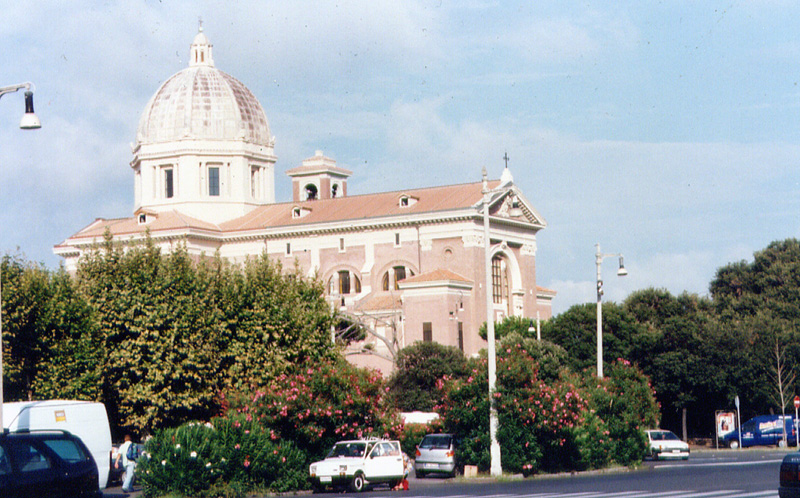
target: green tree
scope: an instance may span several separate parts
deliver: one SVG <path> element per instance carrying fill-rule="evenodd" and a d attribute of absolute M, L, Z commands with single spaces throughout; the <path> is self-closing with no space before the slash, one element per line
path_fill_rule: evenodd
<path fill-rule="evenodd" d="M 576 371 L 595 368 L 597 363 L 597 326 L 596 303 L 571 306 L 567 311 L 544 323 L 542 327 L 542 338 L 559 345 L 567 351 L 571 368 Z M 633 353 L 633 347 L 637 338 L 643 334 L 643 328 L 627 310 L 614 302 L 603 303 L 603 352 L 604 360 L 611 361 L 621 358 L 628 359 Z"/>
<path fill-rule="evenodd" d="M 495 339 L 499 340 L 513 333 L 516 333 L 523 337 L 536 337 L 535 332 L 531 333 L 530 329 L 536 325 L 533 319 L 520 316 L 509 316 L 504 318 L 501 322 L 495 322 L 494 326 L 495 330 Z M 487 340 L 487 326 L 485 321 L 479 329 L 479 335 L 482 339 Z"/>
<path fill-rule="evenodd" d="M 150 240 L 146 245 L 125 250 L 112 244 L 109 238 L 103 248 L 95 251 L 82 260 L 78 270 L 78 280 L 81 291 L 95 311 L 104 353 L 103 398 L 113 418 L 123 426 L 138 432 L 145 432 L 195 419 L 208 420 L 216 411 L 216 399 L 219 388 L 219 352 L 215 338 L 220 335 L 224 324 L 209 300 L 208 283 L 195 271 L 193 262 L 184 249 L 177 248 L 164 257 Z"/>
<path fill-rule="evenodd" d="M 771 378 L 770 372 L 774 367 L 774 349 L 776 341 L 784 349 L 785 368 L 794 369 L 800 360 L 800 248 L 800 242 L 796 238 L 773 242 L 766 248 L 755 253 L 753 262 L 740 261 L 725 266 L 719 269 L 710 285 L 711 294 L 718 321 L 730 338 L 728 353 L 730 362 L 736 365 L 729 378 L 742 402 L 742 417 L 750 416 L 767 411 L 780 411 L 781 407 L 773 401 L 776 387 Z"/>
<path fill-rule="evenodd" d="M 467 372 L 467 359 L 459 349 L 451 346 L 446 346 L 433 342 L 417 342 L 400 351 L 397 358 L 396 367 L 388 383 L 389 389 L 388 398 L 391 404 L 401 411 L 432 411 L 439 400 L 437 389 L 437 383 L 445 378 L 460 378 L 465 376 Z"/>
<path fill-rule="evenodd" d="M 223 356 L 221 368 L 224 373 L 226 388 L 236 390 L 265 385 L 278 376 L 290 372 L 297 366 L 307 362 L 332 359 L 337 353 L 331 346 L 331 327 L 335 320 L 324 297 L 324 289 L 320 280 L 303 278 L 297 268 L 286 273 L 281 265 L 271 261 L 266 255 L 246 261 L 241 269 L 224 265 L 218 258 L 201 269 L 212 283 L 214 304 L 220 308 L 220 319 L 224 326 L 219 337 L 219 347 Z"/>
<path fill-rule="evenodd" d="M 4 395 L 7 400 L 29 400 L 33 398 L 34 384 L 47 352 L 48 319 L 52 297 L 48 273 L 43 267 L 24 261 L 20 255 L 14 257 L 6 255 L 2 260 L 0 271 L 2 275 L 2 322 L 4 357 Z"/>

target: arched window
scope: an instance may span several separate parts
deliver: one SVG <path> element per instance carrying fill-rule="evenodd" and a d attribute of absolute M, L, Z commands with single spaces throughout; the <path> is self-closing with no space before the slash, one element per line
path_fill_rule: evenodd
<path fill-rule="evenodd" d="M 382 289 L 387 292 L 391 288 L 398 291 L 399 287 L 398 282 L 408 277 L 414 276 L 413 270 L 403 265 L 396 265 L 385 273 L 382 278 Z"/>
<path fill-rule="evenodd" d="M 308 184 L 305 188 L 306 196 L 306 200 L 316 200 L 317 198 L 318 191 L 316 185 L 312 184 Z"/>
<path fill-rule="evenodd" d="M 331 188 L 331 196 L 332 198 L 336 198 L 337 197 L 338 189 L 339 185 L 334 183 Z"/>
<path fill-rule="evenodd" d="M 503 304 L 507 307 L 509 300 L 509 271 L 507 263 L 504 257 L 500 255 L 497 255 L 492 258 L 492 284 L 493 302 L 496 304 Z"/>
<path fill-rule="evenodd" d="M 340 295 L 359 294 L 361 291 L 361 282 L 358 276 L 348 270 L 340 270 L 329 278 L 328 283 L 328 295 Z"/>

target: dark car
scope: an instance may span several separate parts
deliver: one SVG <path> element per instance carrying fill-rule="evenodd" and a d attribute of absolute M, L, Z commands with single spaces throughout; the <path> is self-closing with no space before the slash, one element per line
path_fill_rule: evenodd
<path fill-rule="evenodd" d="M 779 498 L 800 498 L 800 453 L 790 453 L 785 456 L 780 467 L 779 480 Z"/>
<path fill-rule="evenodd" d="M 26 498 L 34 496 L 45 496 L 49 498 L 80 498 L 85 497 L 98 498 L 103 496 L 99 486 L 97 465 L 88 449 L 79 438 L 66 431 L 33 431 L 29 432 L 7 432 L 0 434 L 0 496 L 7 498 Z"/>

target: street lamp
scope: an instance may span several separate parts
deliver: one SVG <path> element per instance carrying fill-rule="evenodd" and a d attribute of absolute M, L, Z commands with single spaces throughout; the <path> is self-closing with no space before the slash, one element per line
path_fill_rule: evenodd
<path fill-rule="evenodd" d="M 628 273 L 623 264 L 623 257 L 621 253 L 611 254 L 601 254 L 599 242 L 596 246 L 596 264 L 597 286 L 597 374 L 598 378 L 603 378 L 603 356 L 602 333 L 602 306 L 603 284 L 601 273 L 601 267 L 603 259 L 610 257 L 619 257 L 619 268 L 617 274 L 619 276 L 626 276 Z"/>
<path fill-rule="evenodd" d="M 30 90 L 33 85 L 29 82 L 18 84 L 4 87 L 0 87 L 0 98 L 6 94 L 15 92 L 22 89 L 26 89 L 25 96 L 25 112 L 21 120 L 19 125 L 21 129 L 36 129 L 41 128 L 41 123 L 34 111 L 33 100 L 33 92 Z"/>
<path fill-rule="evenodd" d="M 3 87 L 0 87 L 0 99 L 4 94 L 15 92 L 21 89 L 26 89 L 25 96 L 25 112 L 21 120 L 19 125 L 21 129 L 37 129 L 42 127 L 39 119 L 34 112 L 33 103 L 33 93 L 30 89 L 32 84 L 28 82 L 25 83 Z M 3 414 L 3 353 L 2 330 L 2 299 L 0 290 L 0 431 L 4 431 Z"/>
<path fill-rule="evenodd" d="M 485 291 L 486 299 L 488 358 L 488 376 L 490 408 L 490 452 L 491 460 L 490 471 L 492 476 L 498 476 L 502 475 L 501 451 L 497 436 L 497 432 L 499 424 L 494 394 L 496 389 L 496 351 L 493 309 L 492 263 L 489 224 L 489 210 L 492 194 L 509 190 L 505 183 L 494 189 L 489 190 L 486 167 L 482 171 L 483 216 L 485 275 Z M 511 216 L 521 215 L 521 209 L 514 204 L 509 212 Z"/>

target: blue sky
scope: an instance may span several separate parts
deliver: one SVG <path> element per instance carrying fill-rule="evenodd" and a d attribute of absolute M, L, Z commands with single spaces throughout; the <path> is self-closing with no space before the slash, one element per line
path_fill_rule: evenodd
<path fill-rule="evenodd" d="M 35 85 L 35 106 L 44 128 L 30 133 L 16 128 L 24 106 L 22 91 L 0 99 L 0 248 L 54 268 L 60 264 L 51 248 L 95 219 L 130 216 L 133 208 L 132 144 L 141 110 L 162 82 L 185 66 L 199 16 L 213 47 L 216 66 L 245 83 L 262 103 L 276 141 L 277 199 L 290 200 L 290 183 L 283 173 L 320 149 L 353 172 L 349 194 L 478 181 L 484 166 L 498 179 L 506 151 L 514 179 L 550 225 L 538 237 L 537 270 L 538 284 L 557 290 L 554 312 L 595 299 L 595 243 L 605 252 L 624 252 L 629 277 L 615 278 L 615 260 L 604 263 L 606 300 L 620 301 L 632 291 L 648 287 L 705 294 L 716 269 L 800 232 L 798 173 L 800 157 L 800 3 L 779 0 L 630 2 L 358 0 L 350 2 L 296 1 L 25 1 L 3 7 L 0 87 L 31 80 Z"/>

